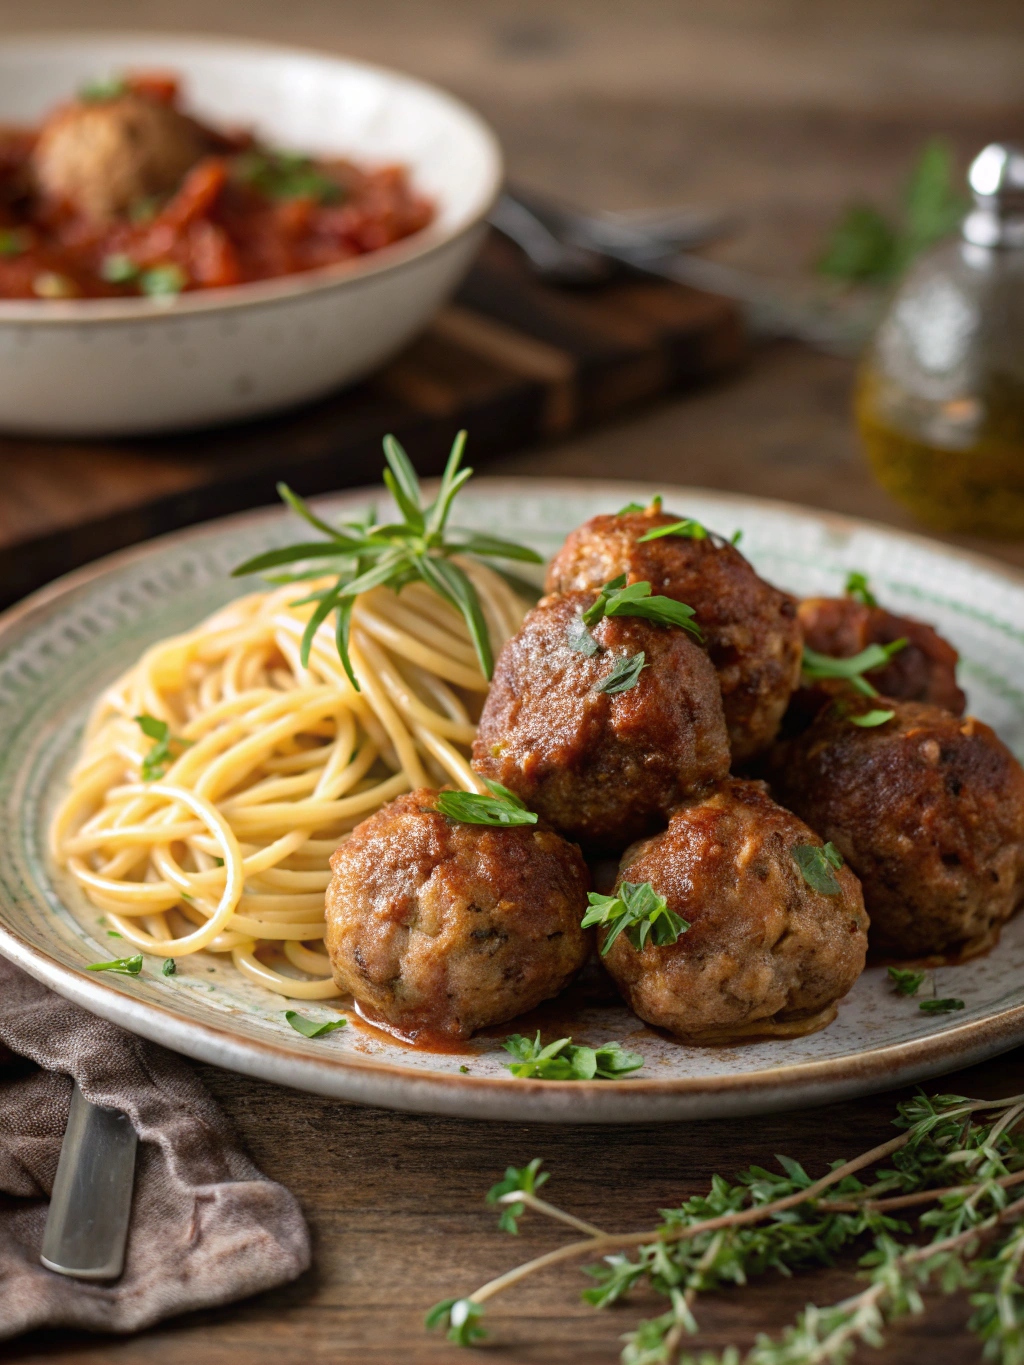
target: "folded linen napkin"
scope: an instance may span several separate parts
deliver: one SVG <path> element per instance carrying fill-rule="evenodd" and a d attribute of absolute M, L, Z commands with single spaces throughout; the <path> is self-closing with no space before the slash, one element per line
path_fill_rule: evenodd
<path fill-rule="evenodd" d="M 0 957 L 0 1340 L 42 1325 L 130 1333 L 176 1313 L 223 1304 L 291 1281 L 310 1265 L 307 1225 L 292 1194 L 263 1176 L 241 1150 L 222 1113 L 182 1058 L 86 1013 Z M 73 1280 L 44 1269 L 38 1262 L 47 1209 L 69 1110 L 73 1077 L 89 1100 L 128 1114 L 139 1136 L 134 1200 L 123 1277 L 110 1286 Z"/>

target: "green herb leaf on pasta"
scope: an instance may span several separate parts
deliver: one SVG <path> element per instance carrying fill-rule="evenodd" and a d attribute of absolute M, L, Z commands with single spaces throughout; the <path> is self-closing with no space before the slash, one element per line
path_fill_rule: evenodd
<path fill-rule="evenodd" d="M 89 964 L 86 969 L 90 971 L 109 971 L 121 974 L 136 976 L 140 974 L 143 964 L 143 956 L 139 954 L 129 958 L 125 958 L 99 963 Z"/>
<path fill-rule="evenodd" d="M 926 977 L 925 971 L 911 968 L 903 969 L 890 965 L 887 970 L 888 977 L 895 989 L 896 993 L 902 996 L 912 996 L 916 994 Z"/>
<path fill-rule="evenodd" d="M 824 846 L 810 845 L 797 845 L 792 850 L 792 855 L 807 885 L 821 894 L 833 896 L 841 893 L 841 886 L 833 871 L 843 866 L 843 857 L 832 843 L 828 842 Z"/>
<path fill-rule="evenodd" d="M 143 758 L 140 772 L 143 782 L 155 781 L 164 776 L 167 770 L 186 748 L 191 747 L 192 741 L 172 736 L 168 723 L 150 715 L 143 714 L 134 718 L 145 736 L 155 741 L 153 746 Z"/>
<path fill-rule="evenodd" d="M 347 1019 L 343 1018 L 332 1021 L 319 1022 L 308 1019 L 294 1011 L 285 1011 L 285 1018 L 292 1028 L 307 1038 L 316 1038 L 347 1026 Z"/>
<path fill-rule="evenodd" d="M 581 923 L 581 927 L 603 926 L 609 929 L 601 949 L 601 956 L 607 955 L 617 937 L 624 932 L 636 951 L 642 951 L 649 940 L 656 946 L 672 945 L 690 928 L 689 923 L 668 908 L 665 898 L 657 893 L 650 882 L 636 885 L 624 880 L 612 897 L 591 891 L 587 896 L 590 906 Z"/>
<path fill-rule="evenodd" d="M 485 777 L 484 782 L 491 795 L 457 791 L 440 791 L 434 809 L 451 819 L 463 823 L 493 826 L 519 826 L 537 824 L 538 816 L 527 809 L 521 799 L 501 784 Z"/>
<path fill-rule="evenodd" d="M 596 691 L 607 694 L 619 694 L 631 690 L 638 682 L 642 671 L 646 666 L 645 653 L 641 651 L 634 655 L 621 657 L 616 660 L 610 673 L 595 687 Z"/>

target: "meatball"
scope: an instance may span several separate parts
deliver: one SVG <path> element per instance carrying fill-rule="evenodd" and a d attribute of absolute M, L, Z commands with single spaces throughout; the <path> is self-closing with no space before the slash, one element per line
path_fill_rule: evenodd
<path fill-rule="evenodd" d="M 500 654 L 473 747 L 473 765 L 478 772 L 507 786 L 562 834 L 608 856 L 663 825 L 672 808 L 694 791 L 726 776 L 729 765 L 728 741 L 716 675 L 704 650 L 682 629 L 632 617 L 603 617 L 591 630 L 599 650 L 591 656 L 572 647 L 583 613 L 596 599 L 594 592 L 573 592 L 544 597 Z M 634 685 L 623 691 L 603 691 L 617 663 L 642 653 L 645 660 Z"/>
<path fill-rule="evenodd" d="M 837 1001 L 848 992 L 864 968 L 868 924 L 859 883 L 847 866 L 832 871 L 837 890 L 830 895 L 809 886 L 794 858 L 794 849 L 822 842 L 806 825 L 771 799 L 763 783 L 730 778 L 709 796 L 689 802 L 674 813 L 666 831 L 630 849 L 623 860 L 619 882 L 649 883 L 690 926 L 673 944 L 655 945 L 649 938 L 641 952 L 621 932 L 603 959 L 628 1004 L 641 1019 L 695 1042 L 769 1033 L 806 1033 L 825 1026 L 833 1020 Z"/>
<path fill-rule="evenodd" d="M 798 614 L 805 644 L 817 652 L 841 659 L 854 656 L 873 644 L 888 644 L 904 638 L 908 644 L 894 655 L 888 664 L 865 675 L 875 688 L 887 697 L 932 703 L 960 716 L 966 707 L 966 699 L 956 680 L 957 651 L 929 625 L 911 618 L 902 617 L 848 597 L 839 599 L 813 598 L 800 603 Z M 810 720 L 819 708 L 845 686 L 840 680 L 822 680 L 812 687 L 802 688 L 793 703 L 794 711 Z"/>
<path fill-rule="evenodd" d="M 629 582 L 650 581 L 653 593 L 674 598 L 693 606 L 719 679 L 733 758 L 740 763 L 764 750 L 775 737 L 790 696 L 799 681 L 801 640 L 794 599 L 762 580 L 735 547 L 713 534 L 701 538 L 665 536 L 641 544 L 641 536 L 681 519 L 652 506 L 644 511 L 596 516 L 572 533 L 550 565 L 545 586 L 548 592 L 596 588 L 625 572 Z"/>
<path fill-rule="evenodd" d="M 915 702 L 845 698 L 841 704 L 823 709 L 807 731 L 781 748 L 773 789 L 821 836 L 837 846 L 861 880 L 871 923 L 872 951 L 899 957 L 966 954 L 990 945 L 999 927 L 1024 900 L 1024 769 L 988 726 L 973 718 L 960 719 L 938 706 Z M 891 721 L 864 729 L 851 722 L 855 715 L 880 706 L 896 712 Z"/>
<path fill-rule="evenodd" d="M 327 946 L 336 982 L 375 1018 L 410 1038 L 421 1032 L 463 1037 L 482 1027 L 508 1020 L 560 992 L 584 964 L 590 952 L 589 934 L 580 927 L 587 905 L 588 872 L 579 850 L 546 828 L 534 826 L 492 827 L 455 822 L 433 809 L 438 793 L 427 788 L 396 798 L 356 827 L 331 857 L 332 877 L 326 894 Z"/>
<path fill-rule="evenodd" d="M 168 105 L 131 91 L 108 100 L 73 103 L 61 109 L 45 123 L 32 154 L 32 171 L 39 188 L 47 198 L 66 203 L 86 217 L 103 221 L 125 213 L 132 205 L 150 196 L 167 194 L 175 190 L 188 170 L 209 150 L 207 137 L 195 122 Z"/>

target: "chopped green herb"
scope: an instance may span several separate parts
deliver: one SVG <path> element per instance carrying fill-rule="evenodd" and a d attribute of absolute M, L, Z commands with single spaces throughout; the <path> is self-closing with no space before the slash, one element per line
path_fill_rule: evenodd
<path fill-rule="evenodd" d="M 153 746 L 143 758 L 141 768 L 141 777 L 144 782 L 155 781 L 164 776 L 169 766 L 179 757 L 184 749 L 191 746 L 193 741 L 172 737 L 168 723 L 149 715 L 143 714 L 134 718 L 145 736 L 155 741 Z"/>
<path fill-rule="evenodd" d="M 153 298 L 167 298 L 175 296 L 183 291 L 189 280 L 183 269 L 173 262 L 143 270 L 139 276 L 139 286 L 142 293 Z"/>
<path fill-rule="evenodd" d="M 683 538 L 700 539 L 707 538 L 707 529 L 699 522 L 692 519 L 684 519 L 652 530 L 639 538 L 637 543 L 643 543 L 670 536 Z"/>
<path fill-rule="evenodd" d="M 123 938 L 123 935 L 117 931 L 113 930 L 106 930 L 107 936 L 118 938 Z"/>
<path fill-rule="evenodd" d="M 673 945 L 690 927 L 689 922 L 667 908 L 666 899 L 657 893 L 650 882 L 636 885 L 623 880 L 613 897 L 590 891 L 588 898 L 590 906 L 581 923 L 584 928 L 599 925 L 611 927 L 601 948 L 601 956 L 606 956 L 619 934 L 624 931 L 632 946 L 642 952 L 649 939 L 657 946 Z"/>
<path fill-rule="evenodd" d="M 332 1021 L 318 1022 L 308 1019 L 294 1011 L 285 1011 L 285 1018 L 292 1028 L 307 1038 L 315 1038 L 345 1027 L 348 1021 L 344 1018 Z"/>
<path fill-rule="evenodd" d="M 620 694 L 632 689 L 639 681 L 641 671 L 647 666 L 643 650 L 632 656 L 626 656 L 616 659 L 611 672 L 595 687 L 596 691 L 607 694 Z"/>
<path fill-rule="evenodd" d="M 791 852 L 804 880 L 813 890 L 825 895 L 839 895 L 842 887 L 832 871 L 843 866 L 843 857 L 831 842 L 826 842 L 824 846 L 804 845 L 795 846 Z"/>
<path fill-rule="evenodd" d="M 462 1063 L 459 1068 L 460 1073 L 465 1074 L 469 1074 L 469 1067 Z"/>
<path fill-rule="evenodd" d="M 87 970 L 94 971 L 110 971 L 122 974 L 136 976 L 141 972 L 143 964 L 143 956 L 139 954 L 130 958 L 117 959 L 112 961 L 87 965 Z"/>
<path fill-rule="evenodd" d="M 846 680 L 858 691 L 867 696 L 874 697 L 879 695 L 877 689 L 862 675 L 883 666 L 909 642 L 905 637 L 884 645 L 873 644 L 854 656 L 843 658 L 838 658 L 823 654 L 804 646 L 802 665 L 803 674 L 811 680 L 833 678 Z"/>
<path fill-rule="evenodd" d="M 215 865 L 219 867 L 223 867 L 225 865 L 223 857 L 217 856 L 213 860 Z"/>
<path fill-rule="evenodd" d="M 113 77 L 102 80 L 98 80 L 88 83 L 79 89 L 78 98 L 85 102 L 102 102 L 112 100 L 124 95 L 128 92 L 128 85 L 124 77 Z"/>
<path fill-rule="evenodd" d="M 248 151 L 235 158 L 232 167 L 234 177 L 269 198 L 284 200 L 298 198 L 309 198 L 321 204 L 337 204 L 343 200 L 342 186 L 334 179 L 317 168 L 312 159 L 303 155 L 286 152 L 264 151 Z"/>
<path fill-rule="evenodd" d="M 873 709 L 860 715 L 849 715 L 851 723 L 862 728 L 875 728 L 887 723 L 894 718 L 895 714 L 893 710 Z"/>
<path fill-rule="evenodd" d="M 162 975 L 167 976 L 171 976 L 177 974 L 177 968 L 176 959 L 172 958 L 168 958 L 163 961 L 161 969 Z"/>
<path fill-rule="evenodd" d="M 622 574 L 604 585 L 594 603 L 583 613 L 582 620 L 587 627 L 592 627 L 603 617 L 639 617 L 663 625 L 673 625 L 685 629 L 699 640 L 703 639 L 702 633 L 694 618 L 694 610 L 686 604 L 664 596 L 651 596 L 651 584 L 647 580 L 626 585 L 626 575 Z"/>
<path fill-rule="evenodd" d="M 545 1046 L 541 1045 L 539 1029 L 533 1041 L 517 1033 L 508 1037 L 502 1047 L 518 1060 L 506 1065 L 515 1077 L 566 1081 L 618 1078 L 643 1067 L 644 1059 L 637 1054 L 625 1052 L 616 1041 L 593 1048 L 573 1044 L 571 1038 L 563 1038 Z"/>
<path fill-rule="evenodd" d="M 187 892 L 181 890 L 180 895 L 180 899 L 190 902 L 194 901 L 194 896 Z"/>
<path fill-rule="evenodd" d="M 847 577 L 845 585 L 845 594 L 870 608 L 877 608 L 878 602 L 870 588 L 867 576 L 860 571 L 851 571 Z"/>
<path fill-rule="evenodd" d="M 570 622 L 567 631 L 568 648 L 592 658 L 599 651 L 600 647 L 598 643 L 591 634 L 580 616 L 574 616 Z"/>
<path fill-rule="evenodd" d="M 479 598 L 468 576 L 450 557 L 461 554 L 541 564 L 544 559 L 533 550 L 489 535 L 446 528 L 454 498 L 473 473 L 460 467 L 467 433 L 460 431 L 455 439 L 434 503 L 422 507 L 418 476 L 403 448 L 390 434 L 383 439 L 388 466 L 383 476 L 403 520 L 378 527 L 372 514 L 364 521 L 344 523 L 338 530 L 321 519 L 284 484 L 277 485 L 281 499 L 327 539 L 278 548 L 252 558 L 234 570 L 235 577 L 302 562 L 313 575 L 338 574 L 334 584 L 300 601 L 316 604 L 301 641 L 300 658 L 305 666 L 318 628 L 334 611 L 336 615 L 336 648 L 353 688 L 360 690 L 348 652 L 349 625 L 355 596 L 374 587 L 387 586 L 397 592 L 408 583 L 420 580 L 463 615 L 484 676 L 491 677 L 493 662 L 488 629 Z"/>
<path fill-rule="evenodd" d="M 920 1001 L 919 1011 L 931 1014 L 959 1011 L 965 1008 L 965 1001 L 955 998 L 943 998 Z"/>
<path fill-rule="evenodd" d="M 644 513 L 649 509 L 656 513 L 660 513 L 663 500 L 661 495 L 656 495 L 647 505 L 632 501 L 620 508 L 616 515 L 621 516 L 633 513 Z"/>
<path fill-rule="evenodd" d="M 101 278 L 110 283 L 125 283 L 135 280 L 140 275 L 140 268 L 126 253 L 112 253 L 103 258 L 100 269 Z"/>
<path fill-rule="evenodd" d="M 887 970 L 888 976 L 898 994 L 902 996 L 914 996 L 926 978 L 926 971 L 915 969 L 903 969 L 890 965 Z"/>
<path fill-rule="evenodd" d="M 743 539 L 744 533 L 742 529 L 736 529 L 730 539 L 730 544 L 735 547 L 737 547 Z"/>
<path fill-rule="evenodd" d="M 441 791 L 434 809 L 445 816 L 458 822 L 492 826 L 516 826 L 537 824 L 538 817 L 535 813 L 528 811 L 520 798 L 501 784 L 489 779 L 483 779 L 491 796 L 458 791 Z"/>
<path fill-rule="evenodd" d="M 447 1328 L 447 1340 L 461 1346 L 472 1346 L 487 1336 L 487 1332 L 477 1324 L 484 1313 L 484 1306 L 468 1298 L 458 1299 L 446 1299 L 435 1305 L 426 1315 L 425 1325 L 428 1329 Z"/>
<path fill-rule="evenodd" d="M 30 247 L 30 236 L 24 229 L 15 228 L 11 229 L 5 228 L 0 230 L 0 257 L 15 257 L 24 253 Z"/>
<path fill-rule="evenodd" d="M 508 1167 L 503 1179 L 492 1186 L 485 1197 L 486 1203 L 495 1204 L 514 1192 L 520 1192 L 533 1196 L 549 1177 L 549 1173 L 541 1171 L 542 1159 L 534 1158 L 525 1168 Z M 503 1203 L 499 1218 L 498 1229 L 512 1235 L 518 1235 L 518 1219 L 525 1212 L 525 1202 L 516 1201 L 511 1203 Z"/>

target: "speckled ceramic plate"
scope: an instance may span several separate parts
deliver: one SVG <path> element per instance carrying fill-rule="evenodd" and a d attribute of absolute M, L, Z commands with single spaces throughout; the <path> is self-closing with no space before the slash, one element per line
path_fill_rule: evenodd
<path fill-rule="evenodd" d="M 67 577 L 14 609 L 0 623 L 0 951 L 64 995 L 135 1032 L 189 1055 L 290 1086 L 381 1106 L 490 1118 L 609 1122 L 662 1120 L 742 1113 L 814 1104 L 930 1076 L 983 1059 L 1024 1041 L 1024 915 L 1010 924 L 990 956 L 937 972 L 940 995 L 962 997 L 967 1007 L 955 1015 L 927 1016 L 888 988 L 881 968 L 866 970 L 827 1029 L 809 1037 L 718 1048 L 683 1047 L 654 1034 L 624 1007 L 571 994 L 531 1020 L 588 1043 L 619 1039 L 646 1057 L 645 1069 L 623 1082 L 557 1083 L 516 1080 L 504 1068 L 498 1038 L 475 1039 L 471 1056 L 412 1051 L 355 1026 L 311 1041 L 295 1033 L 284 1020 L 285 1000 L 244 982 L 223 959 L 200 953 L 183 960 L 175 977 L 165 979 L 148 964 L 139 979 L 90 975 L 84 965 L 111 955 L 96 912 L 50 864 L 45 851 L 47 820 L 75 751 L 91 699 L 154 639 L 186 628 L 241 590 L 227 570 L 245 558 L 292 535 L 286 516 L 273 509 L 213 523 L 121 553 Z M 837 592 L 853 566 L 868 573 L 886 606 L 933 621 L 962 653 L 961 675 L 972 709 L 1024 757 L 1024 577 L 993 563 L 884 528 L 783 505 L 702 491 L 581 482 L 479 481 L 460 500 L 460 522 L 523 540 L 550 556 L 570 528 L 595 513 L 662 491 L 669 506 L 727 534 L 743 529 L 743 550 L 766 577 L 796 593 Z M 333 511 L 354 510 L 375 498 L 367 491 L 325 502 Z M 337 1017 L 326 1006 L 302 1005 L 308 1017 Z"/>

